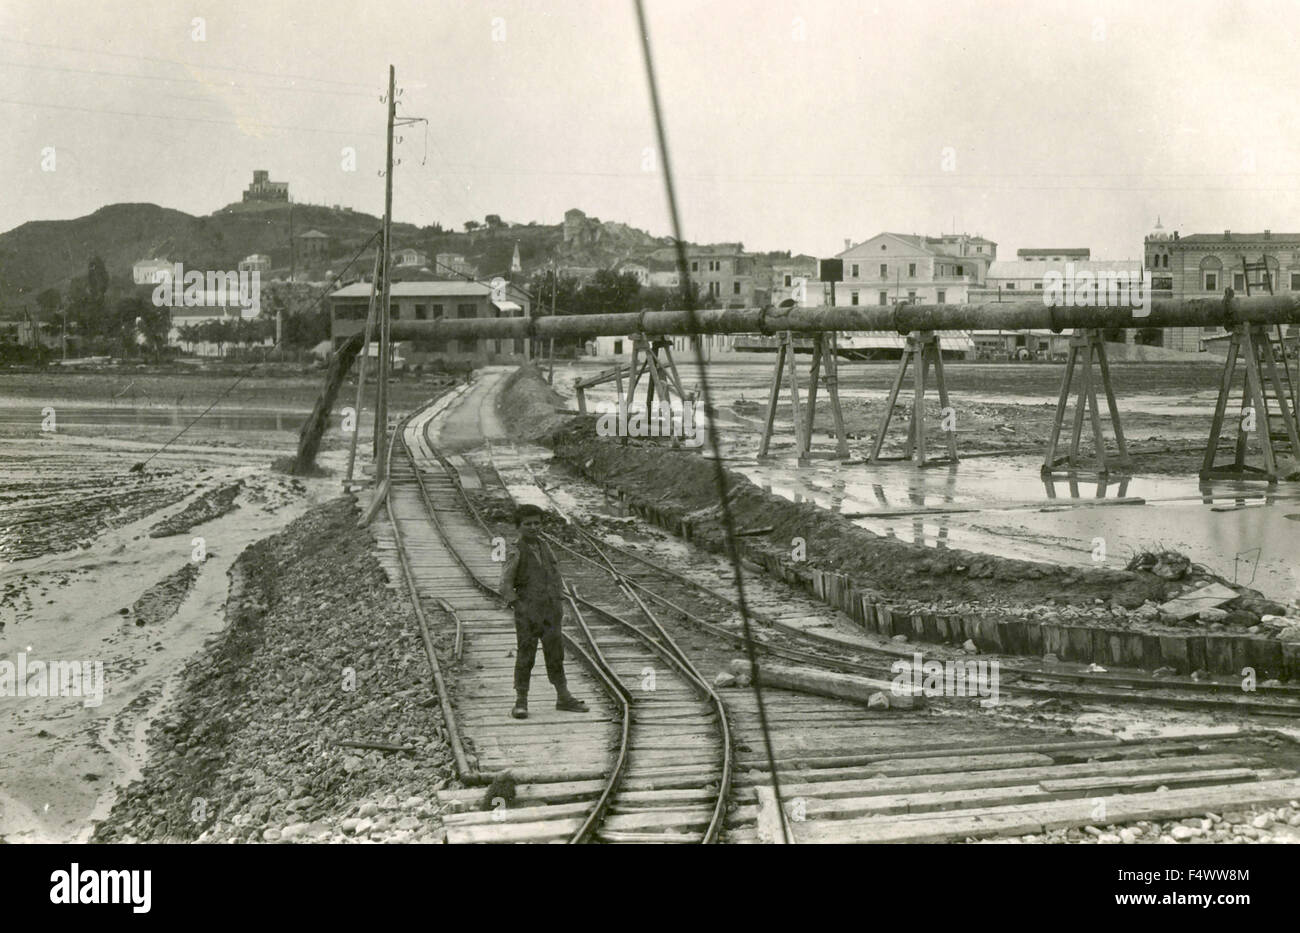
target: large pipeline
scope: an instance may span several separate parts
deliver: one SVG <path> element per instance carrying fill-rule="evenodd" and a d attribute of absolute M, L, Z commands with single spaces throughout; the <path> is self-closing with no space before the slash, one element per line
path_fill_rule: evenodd
<path fill-rule="evenodd" d="M 391 336 L 395 339 L 443 340 L 456 339 L 580 338 L 644 333 L 652 335 L 813 333 L 827 331 L 911 331 L 1047 328 L 1058 331 L 1074 328 L 1131 328 L 1220 325 L 1228 327 L 1241 322 L 1264 324 L 1300 323 L 1300 295 L 1238 297 L 1229 290 L 1223 297 L 1176 300 L 1151 299 L 1149 314 L 1141 315 L 1142 309 L 1129 307 L 1047 307 L 1039 300 L 1004 303 L 875 306 L 772 307 L 760 309 L 696 310 L 696 327 L 692 327 L 688 311 L 648 311 L 610 314 L 391 321 Z"/>

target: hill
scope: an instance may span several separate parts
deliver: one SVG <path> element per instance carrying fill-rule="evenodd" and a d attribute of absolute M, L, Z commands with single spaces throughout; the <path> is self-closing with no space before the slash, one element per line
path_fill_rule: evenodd
<path fill-rule="evenodd" d="M 286 203 L 234 203 L 203 217 L 146 203 L 113 204 L 73 220 L 29 222 L 0 235 L 0 308 L 32 304 L 38 292 L 51 287 L 65 294 L 73 279 L 85 276 L 90 257 L 100 255 L 113 282 L 129 285 L 134 263 L 154 256 L 181 263 L 188 269 L 235 270 L 241 260 L 254 252 L 271 256 L 271 277 L 287 277 L 290 266 L 290 206 Z M 506 224 L 493 217 L 494 224 L 459 233 L 405 223 L 393 223 L 394 248 L 415 248 L 432 258 L 441 251 L 462 254 L 485 279 L 508 271 L 517 244 L 525 274 L 549 265 L 608 268 L 622 259 L 647 257 L 658 251 L 671 256 L 671 240 L 616 222 L 605 222 L 573 212 L 567 224 Z M 320 281 L 337 272 L 381 226 L 381 218 L 349 209 L 306 204 L 292 205 L 292 231 L 295 236 L 314 230 L 330 236 L 328 255 L 317 261 L 296 260 L 297 279 Z M 375 252 L 370 246 L 349 271 L 350 279 L 369 274 Z"/>
<path fill-rule="evenodd" d="M 29 222 L 0 235 L 0 303 L 13 304 L 28 301 L 46 287 L 65 291 L 72 278 L 85 275 L 90 256 L 100 255 L 114 281 L 129 281 L 135 261 L 158 256 L 194 269 L 236 269 L 238 262 L 253 252 L 271 255 L 273 267 L 289 267 L 290 210 L 287 204 L 269 205 L 250 210 L 235 204 L 202 218 L 152 204 L 114 204 L 73 220 Z M 315 228 L 332 236 L 331 256 L 348 257 L 381 226 L 379 218 L 357 212 L 312 205 L 293 205 L 293 228 L 296 235 Z M 394 236 L 418 237 L 419 229 L 410 224 L 394 224 Z"/>

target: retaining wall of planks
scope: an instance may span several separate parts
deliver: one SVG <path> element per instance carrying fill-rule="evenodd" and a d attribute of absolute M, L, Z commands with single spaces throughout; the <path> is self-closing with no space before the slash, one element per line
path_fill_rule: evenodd
<path fill-rule="evenodd" d="M 1284 642 L 1273 638 L 1225 633 L 1185 633 L 1156 634 L 1096 626 L 1051 622 L 1036 623 L 1017 618 L 1006 619 L 902 609 L 880 601 L 877 595 L 860 590 L 848 575 L 809 567 L 762 548 L 743 538 L 737 541 L 742 556 L 775 577 L 846 613 L 865 630 L 886 637 L 902 634 L 914 642 L 963 644 L 968 638 L 983 652 L 1039 657 L 1050 653 L 1063 660 L 1153 671 L 1166 666 L 1185 676 L 1199 669 L 1215 673 L 1240 675 L 1244 667 L 1253 668 L 1258 679 L 1300 680 L 1300 642 Z M 692 524 L 677 509 L 658 506 L 617 485 L 589 476 L 617 497 L 630 512 L 685 540 L 696 540 L 713 550 L 718 550 L 712 536 L 697 540 Z M 585 473 L 580 462 L 569 465 Z"/>

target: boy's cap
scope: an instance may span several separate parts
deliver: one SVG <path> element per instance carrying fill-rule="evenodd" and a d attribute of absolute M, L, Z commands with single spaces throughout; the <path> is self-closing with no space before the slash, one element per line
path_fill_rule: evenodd
<path fill-rule="evenodd" d="M 527 518 L 536 517 L 540 519 L 546 515 L 545 510 L 531 503 L 526 503 L 521 505 L 516 509 L 514 517 L 515 524 L 518 526 Z"/>

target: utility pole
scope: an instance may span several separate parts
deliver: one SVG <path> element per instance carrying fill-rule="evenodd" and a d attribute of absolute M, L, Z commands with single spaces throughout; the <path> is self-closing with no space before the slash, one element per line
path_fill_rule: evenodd
<path fill-rule="evenodd" d="M 385 182 L 385 209 L 382 242 L 382 299 L 379 310 L 379 351 L 374 443 L 375 481 L 381 483 L 386 474 L 388 378 L 389 374 L 390 290 L 389 272 L 391 245 L 390 241 L 394 159 L 393 154 L 395 111 L 395 67 L 390 65 L 388 93 L 387 148 Z"/>
<path fill-rule="evenodd" d="M 354 410 L 357 421 L 350 440 L 348 461 L 344 483 L 350 486 L 354 473 L 354 466 L 359 434 L 359 421 L 363 406 L 368 353 L 376 312 L 376 304 L 381 255 L 377 250 L 372 273 L 371 290 L 364 332 L 364 343 L 358 366 L 358 378 L 356 400 Z"/>
<path fill-rule="evenodd" d="M 554 377 L 554 364 L 555 366 L 554 354 L 555 340 L 552 336 L 549 341 L 549 348 L 548 352 L 549 364 L 548 382 L 553 385 Z M 554 316 L 556 312 L 556 300 L 557 278 L 553 267 L 551 277 L 552 285 L 551 308 L 551 316 Z"/>
<path fill-rule="evenodd" d="M 524 341 L 524 354 L 525 362 L 531 362 L 533 358 L 533 346 L 535 338 L 529 332 Z M 533 310 L 532 308 L 533 302 L 529 301 L 525 311 L 525 319 L 531 323 Z M 540 289 L 537 298 L 539 303 L 545 300 Z M 531 327 L 527 328 L 531 331 Z"/>
<path fill-rule="evenodd" d="M 294 240 L 293 203 L 291 199 L 289 202 L 289 241 L 291 265 L 290 285 L 294 284 L 296 277 L 296 250 Z"/>

